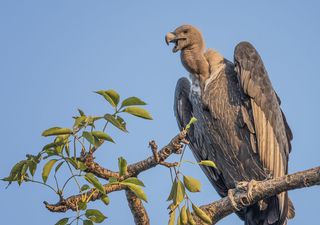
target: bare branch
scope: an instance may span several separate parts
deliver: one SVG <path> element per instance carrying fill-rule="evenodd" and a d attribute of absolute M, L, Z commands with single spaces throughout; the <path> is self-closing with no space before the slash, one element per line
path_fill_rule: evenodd
<path fill-rule="evenodd" d="M 157 145 L 151 145 L 153 151 L 153 155 L 144 160 L 135 163 L 127 166 L 128 172 L 125 176 L 120 178 L 119 173 L 107 169 L 103 167 L 97 163 L 93 161 L 93 157 L 90 154 L 84 157 L 79 159 L 80 161 L 84 162 L 88 169 L 87 168 L 86 172 L 90 172 L 94 174 L 98 177 L 108 180 L 110 177 L 114 177 L 121 181 L 129 177 L 136 177 L 140 173 L 151 168 L 156 166 L 160 164 L 165 164 L 164 162 L 171 154 L 176 153 L 180 153 L 182 147 L 183 147 L 181 143 L 185 143 L 186 133 L 185 129 L 177 135 L 165 146 L 157 153 Z M 153 140 L 149 143 L 155 143 Z M 170 166 L 176 165 L 175 163 Z"/>
<path fill-rule="evenodd" d="M 248 206 L 253 204 L 263 199 L 273 196 L 282 192 L 291 190 L 296 189 L 303 188 L 315 185 L 320 185 L 320 167 L 316 167 L 311 169 L 299 172 L 281 177 L 269 180 L 263 181 L 258 181 L 253 187 L 251 194 L 251 198 L 248 198 L 248 192 L 242 188 L 233 189 L 233 198 L 238 207 L 235 208 L 241 209 Z M 212 218 L 213 224 L 215 224 L 220 220 L 232 213 L 236 211 L 236 210 L 228 196 L 210 204 L 199 207 L 203 210 Z M 205 224 L 197 216 L 193 215 L 194 219 L 196 220 L 197 224 Z"/>
<path fill-rule="evenodd" d="M 136 225 L 150 225 L 150 221 L 147 213 L 144 207 L 142 202 L 131 190 L 127 189 L 126 191 L 126 195 L 128 202 L 129 207 L 131 210 Z"/>
<path fill-rule="evenodd" d="M 169 144 L 164 147 L 157 153 L 159 159 L 158 163 L 154 156 L 152 156 L 146 159 L 130 165 L 128 167 L 128 175 L 129 177 L 136 176 L 140 173 L 153 167 L 154 167 L 162 162 L 163 162 L 173 153 L 181 153 L 181 150 L 183 146 L 181 143 L 185 141 L 187 131 L 183 130 L 171 140 Z"/>

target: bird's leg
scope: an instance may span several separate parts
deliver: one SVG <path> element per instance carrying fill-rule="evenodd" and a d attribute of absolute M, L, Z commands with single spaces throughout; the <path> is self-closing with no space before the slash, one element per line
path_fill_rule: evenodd
<path fill-rule="evenodd" d="M 229 189 L 228 192 L 228 197 L 230 200 L 232 206 L 236 211 L 240 211 L 240 209 L 239 209 L 237 204 L 234 198 L 234 191 L 233 189 Z"/>
<path fill-rule="evenodd" d="M 252 192 L 253 188 L 257 183 L 257 181 L 253 179 L 252 179 L 248 184 L 247 194 L 249 202 L 252 202 Z"/>
<path fill-rule="evenodd" d="M 248 183 L 250 182 L 244 181 L 240 181 L 242 182 L 237 182 L 236 185 L 236 189 L 240 191 L 247 191 L 248 187 Z M 240 202 L 242 206 L 248 206 L 248 199 L 246 199 L 240 198 Z"/>
<path fill-rule="evenodd" d="M 243 181 L 236 183 L 236 188 L 240 190 L 244 190 L 247 189 L 248 183 L 247 181 Z"/>
<path fill-rule="evenodd" d="M 241 204 L 244 206 L 245 206 L 249 205 L 252 201 L 252 191 L 254 186 L 256 185 L 257 181 L 253 180 L 249 181 L 251 182 L 243 181 L 239 182 L 236 184 L 236 188 L 239 190 L 242 190 L 247 192 L 247 199 L 240 199 Z"/>

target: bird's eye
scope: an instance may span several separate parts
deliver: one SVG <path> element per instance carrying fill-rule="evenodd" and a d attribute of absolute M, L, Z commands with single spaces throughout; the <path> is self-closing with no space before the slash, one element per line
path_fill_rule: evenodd
<path fill-rule="evenodd" d="M 183 33 L 186 34 L 188 33 L 188 30 L 184 30 Z"/>

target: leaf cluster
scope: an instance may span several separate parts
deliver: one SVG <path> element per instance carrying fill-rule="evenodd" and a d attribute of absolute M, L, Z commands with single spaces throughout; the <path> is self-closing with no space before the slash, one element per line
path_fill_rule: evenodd
<path fill-rule="evenodd" d="M 73 180 L 76 184 L 82 197 L 80 202 L 77 203 L 77 216 L 74 218 L 63 218 L 55 224 L 62 225 L 71 224 L 80 220 L 86 225 L 97 223 L 101 223 L 107 218 L 101 211 L 94 209 L 87 209 L 87 205 L 94 193 L 99 192 L 101 201 L 107 206 L 110 201 L 109 197 L 106 192 L 105 187 L 116 183 L 124 185 L 135 193 L 142 200 L 147 201 L 146 195 L 142 188 L 144 185 L 142 181 L 135 177 L 131 177 L 119 182 L 116 178 L 111 178 L 108 183 L 103 185 L 98 177 L 93 173 L 89 172 L 87 167 L 82 159 L 88 154 L 92 154 L 100 148 L 105 143 L 115 143 L 114 138 L 109 135 L 106 131 L 107 127 L 111 126 L 123 132 L 127 132 L 127 124 L 122 115 L 126 114 L 149 120 L 153 118 L 146 109 L 142 108 L 146 103 L 137 97 L 129 97 L 120 102 L 120 95 L 114 90 L 101 90 L 94 92 L 103 97 L 112 108 L 113 112 L 108 112 L 100 116 L 87 115 L 83 110 L 78 109 L 78 115 L 73 117 L 74 120 L 72 128 L 56 126 L 42 131 L 42 136 L 47 137 L 53 137 L 52 141 L 44 146 L 40 152 L 35 156 L 31 155 L 27 155 L 27 159 L 22 160 L 13 166 L 9 175 L 1 180 L 11 183 L 16 182 L 20 185 L 24 182 L 31 182 L 41 184 L 52 190 L 58 195 L 60 199 L 63 199 L 64 191 L 67 185 Z M 127 161 L 122 157 L 118 158 L 119 176 L 124 176 L 127 172 Z M 70 176 L 64 183 L 60 183 L 61 179 L 57 178 L 59 171 L 64 168 L 63 176 L 66 170 L 70 172 Z M 36 180 L 34 176 L 41 161 L 43 165 L 41 176 L 42 180 Z M 49 178 L 53 174 L 54 185 L 52 185 Z M 80 211 L 84 211 L 84 213 L 80 215 Z"/>

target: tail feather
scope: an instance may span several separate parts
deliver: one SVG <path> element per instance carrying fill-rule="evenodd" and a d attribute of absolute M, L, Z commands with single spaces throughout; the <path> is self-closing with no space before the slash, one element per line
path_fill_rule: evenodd
<path fill-rule="evenodd" d="M 267 207 L 263 209 L 260 207 L 258 203 L 254 205 L 247 208 L 245 214 L 245 225 L 286 225 L 287 223 L 287 217 L 289 218 L 293 215 L 294 217 L 294 209 L 292 204 L 291 201 L 284 201 L 289 203 L 285 204 L 284 211 L 285 212 L 280 213 L 281 211 L 279 207 L 279 200 L 277 196 L 274 196 L 267 199 L 263 200 L 267 205 Z"/>
<path fill-rule="evenodd" d="M 287 218 L 290 219 L 294 218 L 295 216 L 295 209 L 293 204 L 290 198 L 288 198 L 288 211 Z"/>

